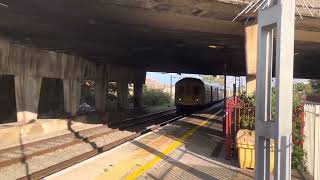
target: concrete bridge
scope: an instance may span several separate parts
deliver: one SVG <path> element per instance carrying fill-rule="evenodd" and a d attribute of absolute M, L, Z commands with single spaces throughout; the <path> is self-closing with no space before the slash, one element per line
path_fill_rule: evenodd
<path fill-rule="evenodd" d="M 241 11 L 248 2 L 236 0 L 197 1 L 193 0 L 171 0 L 163 2 L 152 0 L 96 0 L 92 1 L 78 0 L 63 1 L 35 0 L 26 1 L 11 0 L 0 7 L 0 31 L 1 35 L 0 46 L 0 74 L 8 79 L 2 78 L 0 83 L 8 88 L 4 88 L 0 94 L 5 100 L 2 105 L 8 103 L 7 95 L 14 90 L 18 121 L 25 122 L 37 118 L 41 84 L 49 78 L 63 79 L 64 111 L 74 114 L 79 103 L 80 93 L 80 81 L 86 79 L 96 80 L 96 109 L 103 112 L 106 106 L 104 101 L 106 81 L 113 81 L 118 82 L 121 106 L 126 106 L 127 83 L 135 83 L 136 104 L 140 105 L 141 86 L 144 81 L 146 71 L 153 71 L 208 74 L 246 75 L 248 80 L 248 93 L 255 92 L 257 21 L 255 14 L 239 17 L 236 22 L 232 22 L 233 18 Z M 306 8 L 297 4 L 303 16 L 303 21 L 296 17 L 295 51 L 295 78 L 320 78 L 318 71 L 320 65 L 316 58 L 320 55 L 320 22 L 318 9 L 313 10 L 316 17 L 310 17 Z"/>

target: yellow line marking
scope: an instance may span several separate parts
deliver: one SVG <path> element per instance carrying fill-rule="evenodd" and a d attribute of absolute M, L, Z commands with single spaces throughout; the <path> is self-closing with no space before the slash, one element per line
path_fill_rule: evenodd
<path fill-rule="evenodd" d="M 180 145 L 196 131 L 201 127 L 207 125 L 209 121 L 205 121 L 201 123 L 201 124 L 187 132 L 186 134 L 174 142 L 161 152 L 158 154 L 151 160 L 136 170 L 130 174 L 124 179 L 129 180 L 133 180 L 140 176 L 141 175 L 147 170 L 157 163 L 159 161 L 165 156 L 175 149 Z M 210 117 L 209 119 L 211 119 Z"/>

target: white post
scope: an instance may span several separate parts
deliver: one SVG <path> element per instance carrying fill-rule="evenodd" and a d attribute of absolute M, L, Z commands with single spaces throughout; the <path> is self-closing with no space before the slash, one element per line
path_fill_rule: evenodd
<path fill-rule="evenodd" d="M 275 144 L 275 159 L 274 180 L 291 180 L 291 148 L 292 144 L 291 140 L 292 122 L 292 93 L 293 71 L 294 37 L 295 0 L 275 0 L 270 3 L 270 6 L 264 9 L 260 9 L 258 15 L 258 60 L 257 89 L 256 112 L 256 145 L 255 157 L 256 161 L 255 168 L 255 180 L 261 180 L 270 179 L 270 140 L 274 140 Z M 276 117 L 272 120 L 271 113 L 271 94 L 273 54 L 274 36 L 276 41 L 276 108 Z"/>

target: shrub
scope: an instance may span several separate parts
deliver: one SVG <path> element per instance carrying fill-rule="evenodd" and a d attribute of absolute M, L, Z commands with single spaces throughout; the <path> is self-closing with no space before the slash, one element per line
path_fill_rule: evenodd
<path fill-rule="evenodd" d="M 171 102 L 171 98 L 169 94 L 157 89 L 147 89 L 145 86 L 143 89 L 143 95 L 142 100 L 144 105 L 149 106 L 157 106 L 169 104 Z"/>
<path fill-rule="evenodd" d="M 292 160 L 292 165 L 291 163 L 292 168 L 297 169 L 303 171 L 305 170 L 305 158 L 306 154 L 302 146 L 302 143 L 304 139 L 304 137 L 301 133 L 303 126 L 301 122 L 301 113 L 303 109 L 301 105 L 300 96 L 299 94 L 295 93 L 293 97 L 292 129 L 292 139 L 293 143 Z M 240 119 L 240 125 L 241 129 L 254 129 L 255 127 L 255 117 L 250 117 L 250 119 L 249 120 L 247 116 L 241 116 Z M 254 109 L 255 105 L 255 96 L 246 96 L 245 94 L 241 94 L 239 97 L 241 102 L 253 107 Z M 274 88 L 273 87 L 272 92 L 271 98 L 272 106 L 271 112 L 272 116 L 272 119 L 275 119 L 275 107 L 276 97 Z"/>

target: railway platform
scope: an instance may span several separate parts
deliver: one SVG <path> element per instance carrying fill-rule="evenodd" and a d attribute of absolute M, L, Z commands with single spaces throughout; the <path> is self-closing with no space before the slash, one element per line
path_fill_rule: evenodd
<path fill-rule="evenodd" d="M 253 179 L 253 175 L 252 171 L 244 171 L 239 169 L 235 161 L 228 161 L 224 159 L 224 139 L 222 129 L 222 117 L 221 102 L 205 111 L 188 116 L 144 135 L 136 139 L 107 152 L 45 178 L 46 180 L 59 179 L 95 179 L 99 180 L 106 179 Z"/>

